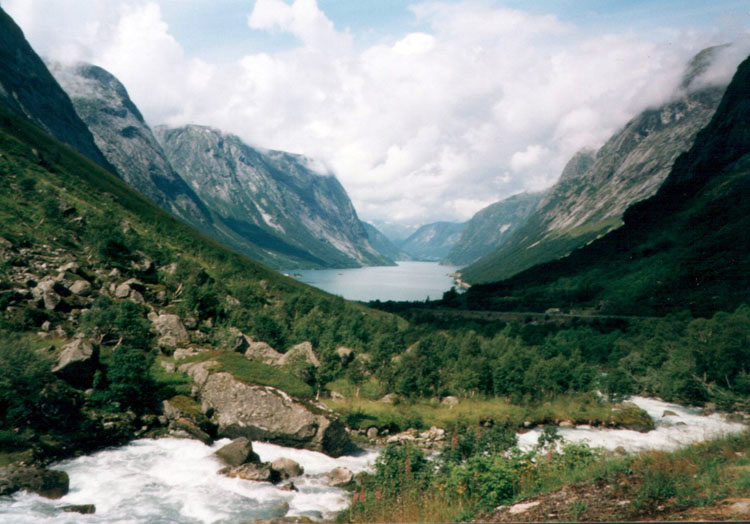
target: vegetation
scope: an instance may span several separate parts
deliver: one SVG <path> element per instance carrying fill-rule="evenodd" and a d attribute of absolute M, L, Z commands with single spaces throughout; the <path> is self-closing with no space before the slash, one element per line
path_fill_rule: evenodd
<path fill-rule="evenodd" d="M 564 489 L 576 493 L 599 494 L 598 504 L 590 507 L 583 498 L 572 498 L 566 513 L 555 515 L 563 520 L 641 519 L 655 514 L 668 515 L 694 507 L 703 507 L 730 496 L 745 497 L 750 495 L 749 468 L 750 434 L 746 433 L 701 443 L 674 452 L 654 451 L 631 455 L 619 456 L 580 444 L 564 443 L 553 429 L 543 432 L 536 447 L 525 452 L 515 447 L 514 434 L 502 426 L 487 427 L 459 427 L 434 461 L 428 461 L 420 449 L 413 446 L 387 446 L 379 457 L 373 473 L 365 476 L 359 489 L 355 491 L 352 506 L 339 517 L 352 522 L 460 521 L 469 519 L 494 520 L 496 507 L 534 498 Z M 609 507 L 603 508 L 601 499 L 609 499 Z"/>

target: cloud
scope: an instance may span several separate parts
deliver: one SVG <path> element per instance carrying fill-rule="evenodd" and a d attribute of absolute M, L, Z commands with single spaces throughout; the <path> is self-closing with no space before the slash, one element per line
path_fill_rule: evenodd
<path fill-rule="evenodd" d="M 581 147 L 597 147 L 638 112 L 666 101 L 674 93 L 688 59 L 705 46 L 748 36 L 671 29 L 649 32 L 592 33 L 549 16 L 500 7 L 486 1 L 424 2 L 410 8 L 420 28 L 360 49 L 351 34 L 336 27 L 314 0 L 257 0 L 248 8 L 247 31 L 292 35 L 295 45 L 268 53 L 249 50 L 239 61 L 211 63 L 191 57 L 171 34 L 156 0 L 4 0 L 3 6 L 19 22 L 38 51 L 58 59 L 82 59 L 98 64 L 120 77 L 151 124 L 207 124 L 237 134 L 253 145 L 305 154 L 336 172 L 363 218 L 383 222 L 423 223 L 439 220 L 464 220 L 485 205 L 520 191 L 541 189 L 555 182 L 567 160 Z M 726 81 L 748 47 L 737 45 L 706 73 L 706 82 Z"/>

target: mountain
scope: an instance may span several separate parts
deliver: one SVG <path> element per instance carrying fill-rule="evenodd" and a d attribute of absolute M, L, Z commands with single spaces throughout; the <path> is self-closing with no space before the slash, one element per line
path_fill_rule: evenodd
<path fill-rule="evenodd" d="M 399 244 L 399 248 L 415 259 L 426 261 L 438 261 L 443 260 L 458 241 L 467 223 L 439 222 L 423 225 L 407 238 Z"/>
<path fill-rule="evenodd" d="M 49 72 L 44 63 L 28 44 L 21 30 L 4 11 L 0 8 L 0 105 L 5 106 L 15 113 L 24 117 L 104 168 L 113 170 L 94 142 L 92 135 L 76 113 L 68 97 Z"/>
<path fill-rule="evenodd" d="M 373 225 L 363 221 L 363 225 L 367 233 L 371 245 L 382 255 L 392 260 L 411 260 L 411 257 L 406 253 L 401 250 L 395 245 L 381 232 Z"/>
<path fill-rule="evenodd" d="M 676 159 L 668 177 L 653 197 L 635 204 L 625 212 L 623 226 L 564 258 L 531 268 L 505 281 L 472 287 L 466 296 L 469 307 L 477 309 L 538 310 L 551 307 L 588 309 L 608 313 L 644 315 L 661 314 L 689 309 L 695 316 L 730 310 L 750 300 L 750 201 L 750 101 L 750 57 L 741 64 L 708 125 L 697 134 L 690 149 Z"/>
<path fill-rule="evenodd" d="M 654 194 L 666 177 L 677 157 L 690 148 L 698 131 L 710 121 L 724 90 L 723 86 L 693 87 L 707 64 L 721 49 L 711 48 L 697 55 L 689 65 L 681 86 L 672 101 L 658 108 L 646 110 L 634 118 L 620 131 L 610 138 L 592 158 L 591 152 L 581 152 L 572 158 L 559 180 L 547 193 L 525 223 L 498 249 L 462 270 L 463 279 L 472 283 L 488 282 L 507 278 L 534 265 L 561 257 L 621 225 L 623 213 L 630 205 Z"/>
<path fill-rule="evenodd" d="M 129 97 L 126 89 L 118 79 L 102 68 L 87 64 L 65 65 L 48 62 L 49 70 L 70 97 L 77 113 L 94 136 L 96 144 L 124 180 L 139 192 L 176 216 L 204 231 L 212 231 L 212 219 L 208 210 L 186 183 L 173 169 L 138 109 Z"/>
<path fill-rule="evenodd" d="M 227 212 L 226 202 L 214 199 L 204 187 L 211 185 L 211 178 L 201 181 L 193 177 L 188 180 L 198 188 L 203 187 L 201 197 L 173 167 L 172 163 L 119 80 L 102 68 L 87 64 L 68 66 L 52 63 L 49 69 L 70 96 L 77 112 L 93 134 L 97 145 L 122 178 L 141 193 L 168 211 L 209 236 L 259 261 L 276 268 L 347 266 L 391 263 L 388 259 L 371 252 L 368 245 L 359 246 L 350 237 L 362 232 L 337 232 L 335 228 L 350 227 L 345 217 L 337 223 L 329 217 L 322 218 L 323 228 L 330 238 L 323 238 L 329 245 L 321 247 L 321 235 L 316 232 L 313 239 L 304 227 L 286 227 L 293 232 L 288 234 L 263 223 L 244 223 L 244 210 L 235 215 Z M 276 161 L 259 154 L 247 157 L 272 166 L 259 168 L 260 177 L 273 177 L 272 173 L 282 173 L 276 178 L 295 177 L 295 170 L 302 173 L 299 177 L 314 180 L 320 178 L 309 170 L 297 168 L 292 156 L 280 161 L 284 154 L 278 153 Z M 319 208 L 329 205 L 341 208 L 343 214 L 355 212 L 338 182 L 327 185 L 320 183 L 312 199 L 320 197 Z M 293 197 L 278 199 L 279 190 L 274 182 L 262 184 L 255 183 L 262 190 L 247 197 L 258 202 L 273 199 L 261 191 L 275 187 L 277 204 L 284 209 L 285 214 L 302 221 L 295 213 L 310 211 Z M 233 192 L 241 194 L 248 189 L 240 188 Z M 329 204 L 321 201 L 329 197 L 333 199 Z M 202 196 L 209 196 L 205 203 Z"/>
<path fill-rule="evenodd" d="M 515 195 L 486 207 L 475 214 L 466 225 L 457 242 L 442 262 L 451 265 L 461 266 L 470 264 L 500 247 L 517 229 L 523 225 L 528 217 L 536 208 L 544 193 L 525 194 Z"/>
<path fill-rule="evenodd" d="M 155 133 L 171 164 L 199 196 L 236 234 L 252 241 L 267 250 L 298 259 L 297 267 L 356 267 L 362 265 L 389 265 L 394 263 L 376 251 L 369 242 L 367 234 L 345 190 L 333 174 L 316 172 L 310 160 L 305 157 L 278 151 L 262 151 L 248 146 L 235 136 L 204 126 L 191 125 L 175 129 L 156 127 Z"/>

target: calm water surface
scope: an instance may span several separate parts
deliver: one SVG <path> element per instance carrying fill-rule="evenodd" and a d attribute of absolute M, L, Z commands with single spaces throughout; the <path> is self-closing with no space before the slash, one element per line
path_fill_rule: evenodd
<path fill-rule="evenodd" d="M 368 301 L 373 300 L 402 300 L 409 301 L 441 298 L 444 292 L 448 290 L 454 285 L 453 280 L 448 274 L 456 271 L 457 267 L 440 265 L 435 262 L 411 262 L 399 261 L 397 266 L 366 267 L 350 269 L 310 270 L 297 270 L 288 272 L 301 281 L 333 294 L 338 295 L 350 300 Z"/>

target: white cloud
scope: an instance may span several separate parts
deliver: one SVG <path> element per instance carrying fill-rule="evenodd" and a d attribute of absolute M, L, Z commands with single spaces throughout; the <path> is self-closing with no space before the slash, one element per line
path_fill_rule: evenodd
<path fill-rule="evenodd" d="M 58 59 L 84 59 L 98 64 L 120 77 L 150 123 L 198 123 L 220 127 L 258 146 L 303 153 L 336 171 L 363 219 L 423 223 L 438 220 L 464 220 L 484 205 L 523 190 L 537 190 L 552 184 L 571 155 L 584 146 L 598 146 L 637 112 L 666 100 L 678 85 L 685 62 L 701 48 L 737 36 L 669 30 L 648 33 L 591 34 L 551 16 L 497 7 L 488 2 L 427 2 L 411 7 L 421 29 L 363 49 L 357 48 L 350 33 L 338 30 L 313 0 L 258 0 L 248 8 L 247 30 L 290 34 L 298 44 L 275 52 L 248 52 L 241 60 L 228 63 L 211 63 L 190 57 L 171 33 L 155 0 L 59 0 L 3 0 L 3 6 L 19 22 L 38 51 Z M 738 46 L 710 71 L 709 81 L 726 80 L 749 48 Z"/>

